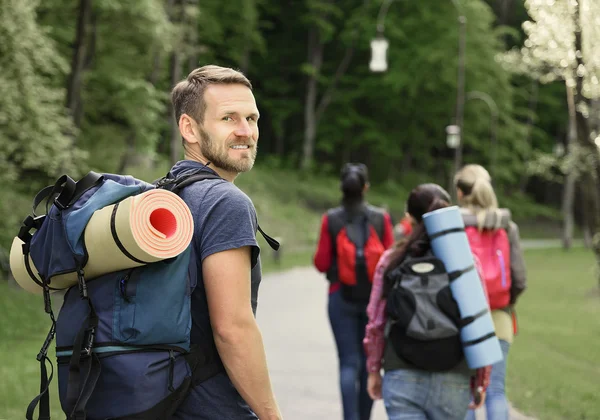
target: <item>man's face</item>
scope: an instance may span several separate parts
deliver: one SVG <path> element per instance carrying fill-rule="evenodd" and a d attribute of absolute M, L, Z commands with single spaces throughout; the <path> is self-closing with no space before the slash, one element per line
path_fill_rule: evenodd
<path fill-rule="evenodd" d="M 239 173 L 249 171 L 253 166 L 257 152 L 257 143 L 259 135 L 258 124 L 259 113 L 251 90 L 242 84 L 230 84 L 228 85 L 210 85 L 205 91 L 204 96 L 206 107 L 203 124 L 198 124 L 200 152 L 202 156 L 218 168 L 235 175 Z"/>

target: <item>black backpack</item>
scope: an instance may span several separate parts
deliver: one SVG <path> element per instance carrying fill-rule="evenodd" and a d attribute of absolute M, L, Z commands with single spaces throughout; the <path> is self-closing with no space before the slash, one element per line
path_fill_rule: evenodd
<path fill-rule="evenodd" d="M 394 285 L 387 298 L 386 311 L 388 318 L 386 337 L 398 356 L 406 362 L 421 370 L 437 372 L 450 370 L 463 360 L 464 356 L 460 335 L 462 324 L 458 306 L 452 295 L 450 283 L 456 277 L 447 272 L 442 261 L 430 253 L 418 258 L 408 256 L 400 265 L 388 274 Z"/>

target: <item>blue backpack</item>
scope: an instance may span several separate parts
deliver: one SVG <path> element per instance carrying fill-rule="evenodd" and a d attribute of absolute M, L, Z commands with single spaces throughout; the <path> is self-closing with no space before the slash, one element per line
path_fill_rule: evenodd
<path fill-rule="evenodd" d="M 154 188 L 164 188 L 176 193 L 194 182 L 220 177 L 207 172 L 193 171 L 179 178 L 164 177 L 152 184 L 128 176 L 90 173 L 77 182 L 64 174 L 54 185 L 44 188 L 34 199 L 32 215 L 26 218 L 18 236 L 24 242 L 23 251 L 29 276 L 36 278 L 28 263 L 30 255 L 43 281 L 36 281 L 43 290 L 45 311 L 50 315 L 52 326 L 37 358 L 40 363 L 41 376 L 40 393 L 27 408 L 26 419 L 31 420 L 39 402 L 39 419 L 50 419 L 49 400 L 49 385 L 53 375 L 52 363 L 47 356 L 47 351 L 55 335 L 60 403 L 69 420 L 152 420 L 169 418 L 186 396 L 191 386 L 215 375 L 223 369 L 210 346 L 191 345 L 191 295 L 196 285 L 197 274 L 193 244 L 175 258 L 99 276 L 88 282 L 85 275 L 87 256 L 83 240 L 85 228 L 94 211 Z M 77 272 L 78 285 L 67 289 L 59 315 L 56 320 L 51 307 L 52 276 Z M 46 200 L 46 215 L 36 216 L 36 208 Z M 275 248 L 280 245 L 261 231 L 270 245 Z M 52 370 L 49 378 L 45 362 L 49 362 Z"/>

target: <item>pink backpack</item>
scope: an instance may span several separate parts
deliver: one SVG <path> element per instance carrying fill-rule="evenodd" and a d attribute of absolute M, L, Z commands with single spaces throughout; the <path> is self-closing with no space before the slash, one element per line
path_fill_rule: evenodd
<path fill-rule="evenodd" d="M 484 276 L 484 280 L 487 290 L 491 310 L 505 308 L 510 302 L 511 277 L 510 270 L 510 245 L 507 233 L 505 229 L 485 230 L 480 231 L 477 227 L 469 226 L 464 228 L 470 244 L 471 250 L 474 255 L 479 261 Z"/>

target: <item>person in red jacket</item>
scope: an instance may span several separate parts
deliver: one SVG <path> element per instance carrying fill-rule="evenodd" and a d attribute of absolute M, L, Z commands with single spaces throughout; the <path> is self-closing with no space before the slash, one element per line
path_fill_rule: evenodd
<path fill-rule="evenodd" d="M 340 206 L 329 210 L 323 215 L 318 245 L 314 258 L 314 265 L 321 272 L 326 273 L 329 283 L 328 315 L 335 340 L 339 359 L 339 376 L 344 420 L 369 420 L 373 401 L 367 393 L 367 381 L 366 358 L 362 342 L 366 325 L 368 320 L 366 310 L 375 268 L 382 253 L 394 243 L 393 229 L 390 215 L 385 210 L 369 205 L 365 200 L 365 194 L 369 187 L 367 166 L 363 164 L 348 163 L 342 168 L 341 179 L 342 202 Z"/>

